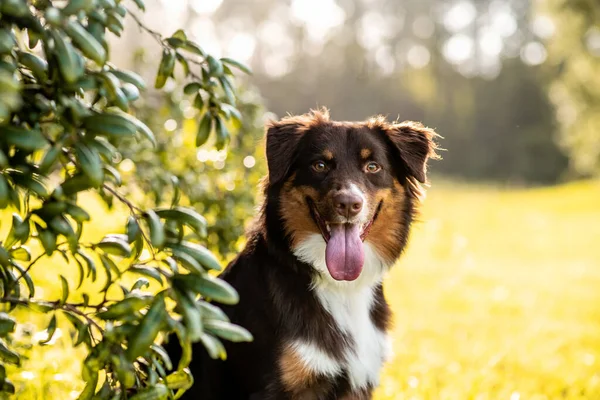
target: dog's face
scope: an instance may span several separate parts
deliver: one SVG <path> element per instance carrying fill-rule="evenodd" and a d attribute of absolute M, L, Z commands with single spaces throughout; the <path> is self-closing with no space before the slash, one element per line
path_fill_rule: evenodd
<path fill-rule="evenodd" d="M 365 259 L 374 258 L 380 261 L 378 268 L 393 263 L 400 254 L 405 244 L 419 182 L 425 182 L 426 159 L 434 154 L 433 131 L 414 123 L 390 124 L 379 118 L 361 123 L 339 122 L 330 121 L 326 113 L 315 112 L 299 117 L 289 117 L 271 125 L 267 133 L 267 156 L 269 168 L 269 188 L 279 196 L 279 212 L 293 251 L 318 269 L 323 257 L 326 270 L 319 270 L 337 281 L 354 281 L 362 274 Z"/>

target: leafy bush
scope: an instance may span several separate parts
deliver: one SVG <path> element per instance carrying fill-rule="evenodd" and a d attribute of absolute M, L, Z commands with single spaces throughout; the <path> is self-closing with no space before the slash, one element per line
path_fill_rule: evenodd
<path fill-rule="evenodd" d="M 143 25 L 129 5 L 145 10 L 142 0 L 134 0 L 130 4 L 117 0 L 79 0 L 61 1 L 39 0 L 1 0 L 0 5 L 0 203 L 0 208 L 14 208 L 10 231 L 0 246 L 0 301 L 5 309 L 0 315 L 0 390 L 10 393 L 16 390 L 6 375 L 5 363 L 19 365 L 22 360 L 12 341 L 16 323 L 11 314 L 23 307 L 50 315 L 46 341 L 50 341 L 63 315 L 76 331 L 75 346 L 84 346 L 87 355 L 81 370 L 87 385 L 79 398 L 128 398 L 160 398 L 179 397 L 193 382 L 187 369 L 192 342 L 202 342 L 213 358 L 226 357 L 221 340 L 248 341 L 252 336 L 244 329 L 229 323 L 225 315 L 211 301 L 230 305 L 239 301 L 235 289 L 207 272 L 220 269 L 220 262 L 202 243 L 208 228 L 206 220 L 192 208 L 180 206 L 178 179 L 172 179 L 171 198 L 155 197 L 155 202 L 141 201 L 126 188 L 140 186 L 136 175 L 124 180 L 117 167 L 124 153 L 144 142 L 154 145 L 158 142 L 152 130 L 132 113 L 131 108 L 147 85 L 139 75 L 108 63 L 107 34 L 121 35 L 128 14 L 144 30 L 155 37 L 164 49 L 154 84 L 161 90 L 179 65 L 188 83 L 183 90 L 200 114 L 196 137 L 196 147 L 212 139 L 217 149 L 223 149 L 229 141 L 229 129 L 240 125 L 241 115 L 236 107 L 232 68 L 250 72 L 235 60 L 214 58 L 180 31 L 166 39 Z M 80 195 L 88 190 L 97 193 L 109 207 L 122 203 L 131 213 L 122 232 L 110 234 L 97 242 L 82 241 L 83 228 L 94 229 Z M 57 253 L 79 270 L 78 282 L 69 282 L 62 274 L 56 278 L 63 291 L 60 299 L 52 300 L 36 297 L 36 283 L 29 272 Z M 154 340 L 168 332 L 175 332 L 185 352 L 176 373 L 166 376 L 171 366 L 167 353 Z M 107 277 L 101 294 L 79 293 L 80 301 L 72 300 L 85 281 L 95 281 L 100 276 Z M 157 293 L 147 291 L 151 280 L 160 285 Z M 132 285 L 125 285 L 127 275 L 139 276 Z M 144 145 L 145 159 L 153 155 Z"/>

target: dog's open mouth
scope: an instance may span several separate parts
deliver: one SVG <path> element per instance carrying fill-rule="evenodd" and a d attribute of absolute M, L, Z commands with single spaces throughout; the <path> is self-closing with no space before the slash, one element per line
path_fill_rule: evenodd
<path fill-rule="evenodd" d="M 366 224 L 339 223 L 335 224 L 325 221 L 318 211 L 313 201 L 309 197 L 307 200 L 311 216 L 319 228 L 326 243 L 325 257 L 327 267 L 331 276 L 336 280 L 344 280 L 351 281 L 357 279 L 362 270 L 365 255 L 363 243 L 379 213 L 382 206 L 382 201 L 378 206 L 372 218 Z"/>
<path fill-rule="evenodd" d="M 311 216 L 319 228 L 322 235 L 325 241 L 328 242 L 331 237 L 331 232 L 332 226 L 337 225 L 354 225 L 352 224 L 332 224 L 324 220 L 319 213 L 313 200 L 307 197 L 306 199 L 310 212 Z M 378 205 L 374 213 L 372 218 L 367 222 L 363 224 L 359 227 L 360 237 L 361 241 L 365 240 L 373 224 L 377 218 L 382 207 L 383 201 L 381 201 Z"/>

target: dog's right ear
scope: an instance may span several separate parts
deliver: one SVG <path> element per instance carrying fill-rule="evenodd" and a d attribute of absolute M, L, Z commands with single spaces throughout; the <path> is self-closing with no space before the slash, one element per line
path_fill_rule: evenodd
<path fill-rule="evenodd" d="M 266 152 L 269 176 L 269 184 L 274 185 L 282 181 L 287 176 L 292 165 L 295 159 L 295 155 L 298 144 L 305 131 L 303 124 L 289 119 L 283 119 L 282 121 L 276 122 L 271 122 L 267 125 L 266 142 Z"/>

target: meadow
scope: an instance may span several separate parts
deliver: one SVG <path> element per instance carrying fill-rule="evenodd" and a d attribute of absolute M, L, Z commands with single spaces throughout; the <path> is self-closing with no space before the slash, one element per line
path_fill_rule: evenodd
<path fill-rule="evenodd" d="M 386 279 L 386 294 L 396 314 L 393 332 L 394 356 L 386 367 L 376 396 L 377 400 L 400 399 L 598 399 L 600 393 L 600 182 L 579 182 L 552 187 L 515 189 L 442 182 L 435 180 L 423 207 L 420 222 L 415 226 L 408 251 Z M 9 371 L 18 392 L 15 399 L 75 399 L 83 386 L 80 376 L 81 350 L 71 349 L 68 325 L 63 324 L 52 345 L 32 348 L 21 369 Z M 60 296 L 57 270 L 73 280 L 77 272 L 54 258 L 36 266 L 32 272 L 43 288 L 37 295 L 54 300 Z M 119 211 L 110 213 L 91 197 L 85 204 L 98 224 L 98 231 L 86 233 L 91 238 L 98 238 L 123 222 Z M 19 320 L 29 324 L 16 335 L 24 343 L 44 337 L 43 329 L 51 316 L 19 311 Z M 2 215 L 2 238 L 8 228 L 9 214 Z"/>

